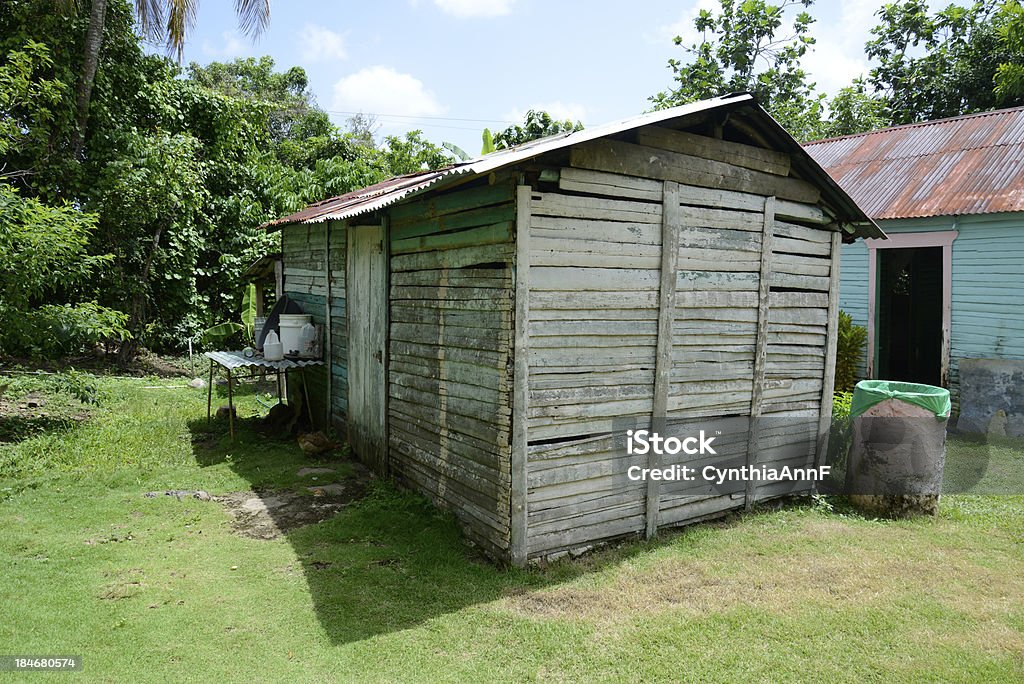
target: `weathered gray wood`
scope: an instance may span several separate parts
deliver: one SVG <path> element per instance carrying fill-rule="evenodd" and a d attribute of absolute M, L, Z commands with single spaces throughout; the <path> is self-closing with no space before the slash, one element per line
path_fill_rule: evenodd
<path fill-rule="evenodd" d="M 660 182 L 648 179 L 574 168 L 562 168 L 559 183 L 560 189 L 577 192 L 658 202 L 662 200 L 662 188 Z"/>
<path fill-rule="evenodd" d="M 525 566 L 528 554 L 528 527 L 527 488 L 528 484 L 527 461 L 530 364 L 529 347 L 530 291 L 531 284 L 530 261 L 530 245 L 532 190 L 530 186 L 520 185 L 516 190 L 515 312 L 514 331 L 515 348 L 514 357 L 510 511 L 510 559 L 514 566 Z"/>
<path fill-rule="evenodd" d="M 661 206 L 657 204 L 605 198 L 565 195 L 557 193 L 533 193 L 531 213 L 537 215 L 598 220 L 619 221 L 660 224 L 661 218 Z"/>
<path fill-rule="evenodd" d="M 841 236 L 838 232 L 833 234 L 831 245 L 831 268 L 826 338 L 825 343 L 826 352 L 822 378 L 822 386 L 817 444 L 815 455 L 815 466 L 821 466 L 826 458 L 830 432 L 837 350 L 837 341 L 841 251 L 842 245 Z"/>
<path fill-rule="evenodd" d="M 782 152 L 675 130 L 654 126 L 648 126 L 637 130 L 637 140 L 639 144 L 697 156 L 701 158 L 726 162 L 746 168 L 782 176 L 788 175 L 791 163 L 789 155 Z"/>
<path fill-rule="evenodd" d="M 794 201 L 814 204 L 820 199 L 820 190 L 815 186 L 798 178 L 783 177 L 739 167 L 727 163 L 645 146 L 605 139 L 600 141 L 579 143 L 570 150 L 571 166 L 664 180 L 671 180 L 687 184 L 747 192 L 768 196 L 777 196 Z"/>
<path fill-rule="evenodd" d="M 512 256 L 512 248 L 505 244 L 497 244 L 457 248 L 439 251 L 415 253 L 395 256 L 391 261 L 392 269 L 396 271 L 408 271 L 429 269 L 458 268 L 486 263 L 508 261 Z"/>
<path fill-rule="evenodd" d="M 754 466 L 756 462 L 757 438 L 757 428 L 762 409 L 768 341 L 767 331 L 769 322 L 770 300 L 770 287 L 773 271 L 773 228 L 775 220 L 775 197 L 767 197 L 764 202 L 763 215 L 762 251 L 761 256 L 756 344 L 754 358 L 753 379 L 749 414 L 751 418 L 746 454 L 747 466 Z M 753 506 L 754 480 L 748 480 L 746 486 L 745 506 L 748 510 Z"/>
<path fill-rule="evenodd" d="M 656 348 L 654 388 L 652 410 L 652 428 L 656 433 L 663 427 L 668 408 L 668 398 L 671 381 L 673 338 L 673 324 L 676 308 L 676 292 L 679 255 L 679 233 L 683 217 L 679 200 L 679 184 L 671 181 L 666 181 L 663 188 L 662 247 L 660 271 L 658 328 Z M 656 533 L 658 526 L 660 480 L 647 479 L 645 502 L 645 536 L 651 539 Z M 660 457 L 651 449 L 648 458 L 648 468 L 660 468 Z"/>
<path fill-rule="evenodd" d="M 383 225 L 371 226 L 349 227 L 347 234 L 348 269 L 347 273 L 349 318 L 348 359 L 348 417 L 349 441 L 356 453 L 372 468 L 383 475 L 387 472 L 387 381 L 384 357 L 387 349 L 388 261 L 385 249 L 385 233 Z"/>

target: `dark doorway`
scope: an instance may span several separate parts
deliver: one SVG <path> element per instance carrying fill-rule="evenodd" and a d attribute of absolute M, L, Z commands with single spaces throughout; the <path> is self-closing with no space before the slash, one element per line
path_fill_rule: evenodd
<path fill-rule="evenodd" d="M 880 249 L 878 253 L 879 278 L 878 287 L 878 349 L 877 378 L 883 379 L 939 385 L 941 380 L 942 312 L 943 290 L 942 247 Z"/>

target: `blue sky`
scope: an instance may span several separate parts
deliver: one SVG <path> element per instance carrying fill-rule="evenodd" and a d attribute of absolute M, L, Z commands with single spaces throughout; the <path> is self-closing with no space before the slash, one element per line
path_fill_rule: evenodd
<path fill-rule="evenodd" d="M 305 67 L 318 102 L 341 125 L 354 111 L 377 115 L 380 136 L 420 128 L 432 142 L 451 141 L 472 154 L 479 152 L 481 128 L 499 129 L 520 119 L 528 108 L 542 108 L 559 117 L 578 119 L 591 126 L 639 114 L 648 107 L 647 97 L 671 84 L 666 60 L 685 56 L 671 41 L 675 34 L 693 38 L 692 19 L 701 7 L 718 6 L 715 0 L 612 2 L 567 2 L 535 0 L 380 0 L 376 2 L 329 2 L 325 0 L 273 0 L 270 29 L 255 43 L 238 33 L 232 3 L 225 0 L 201 1 L 197 23 L 184 53 L 184 62 L 204 62 L 270 54 L 281 69 L 296 65 Z M 841 2 L 822 1 L 810 11 L 819 20 L 812 31 L 819 43 L 804 64 L 821 86 L 830 93 L 867 69 L 863 46 L 881 0 L 845 0 Z"/>

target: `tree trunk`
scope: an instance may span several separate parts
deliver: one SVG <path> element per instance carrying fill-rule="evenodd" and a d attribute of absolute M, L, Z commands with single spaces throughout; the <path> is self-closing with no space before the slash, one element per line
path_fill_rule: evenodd
<path fill-rule="evenodd" d="M 129 314 L 128 329 L 132 335 L 131 339 L 122 340 L 118 353 L 118 366 L 124 367 L 136 358 L 139 348 L 139 337 L 145 322 L 146 287 L 148 282 L 152 266 L 164 228 L 164 224 L 160 223 L 155 230 L 150 250 L 140 276 L 140 286 L 135 291 L 132 297 Z"/>
<path fill-rule="evenodd" d="M 76 89 L 76 118 L 75 127 L 72 132 L 71 145 L 74 158 L 79 159 L 83 149 L 93 87 L 103 40 L 107 4 L 107 0 L 91 0 L 90 20 L 86 36 L 83 63 Z"/>

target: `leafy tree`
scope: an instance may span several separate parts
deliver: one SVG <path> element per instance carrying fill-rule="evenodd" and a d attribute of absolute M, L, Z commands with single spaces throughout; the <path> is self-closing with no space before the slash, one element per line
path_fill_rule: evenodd
<path fill-rule="evenodd" d="M 735 92 L 746 91 L 754 94 L 760 103 L 798 139 L 811 139 L 820 135 L 824 95 L 816 94 L 799 62 L 815 40 L 809 33 L 814 20 L 808 12 L 800 11 L 793 17 L 791 26 L 783 31 L 786 12 L 794 8 L 809 8 L 814 0 L 785 0 L 779 4 L 770 4 L 762 0 L 721 0 L 718 11 L 701 10 L 693 23 L 702 36 L 700 43 L 684 46 L 682 37 L 678 36 L 673 41 L 689 55 L 687 62 L 671 58 L 668 63 L 673 75 L 673 87 L 650 97 L 657 110 Z"/>
<path fill-rule="evenodd" d="M 75 125 L 72 131 L 70 147 L 75 158 L 81 156 L 88 122 L 90 106 L 104 38 L 109 5 L 122 4 L 117 0 L 89 0 L 88 24 L 84 44 L 82 63 L 76 86 Z M 168 50 L 176 53 L 180 59 L 187 36 L 193 27 L 197 10 L 197 0 L 136 0 L 135 5 L 139 28 L 143 35 L 165 42 Z M 269 25 L 270 13 L 269 0 L 235 0 L 235 6 L 240 28 L 248 35 L 257 36 Z M 68 13 L 76 13 L 80 10 L 80 0 L 57 0 Z"/>
<path fill-rule="evenodd" d="M 903 124 L 936 119 L 1024 103 L 1024 93 L 1013 86 L 1016 74 L 1024 73 L 1024 39 L 1020 38 L 1024 23 L 1017 0 L 982 0 L 967 6 L 952 5 L 932 14 L 925 0 L 909 0 L 905 2 L 884 5 L 878 13 L 879 23 L 872 31 L 873 39 L 866 44 L 866 54 L 878 64 L 871 69 L 868 81 L 876 95 L 886 99 L 889 124 Z"/>
<path fill-rule="evenodd" d="M 999 45 L 1009 60 L 999 64 L 994 77 L 996 95 L 1001 105 L 1024 102 L 1024 10 L 1018 0 L 1005 3 L 998 11 L 996 18 L 996 33 Z"/>
<path fill-rule="evenodd" d="M 843 88 L 828 102 L 829 118 L 821 130 L 821 137 L 834 137 L 855 134 L 888 126 L 887 101 L 870 93 L 863 79 L 859 77 L 849 86 Z"/>
<path fill-rule="evenodd" d="M 533 140 L 554 135 L 582 130 L 584 125 L 580 122 L 568 119 L 560 121 L 553 119 L 546 111 L 537 111 L 530 109 L 525 116 L 523 125 L 512 125 L 502 131 L 493 134 L 492 140 L 495 149 L 506 149 Z M 489 131 L 484 133 L 484 147 L 487 147 L 486 139 Z"/>
<path fill-rule="evenodd" d="M 89 301 L 78 300 L 67 304 L 53 303 L 67 297 L 68 292 L 79 288 L 103 269 L 110 260 L 108 255 L 94 256 L 86 252 L 95 227 L 96 217 L 67 204 L 52 208 L 33 198 L 23 198 L 9 185 L 0 184 L 0 352 L 36 355 L 74 352 L 85 344 L 127 334 L 124 314 Z"/>

